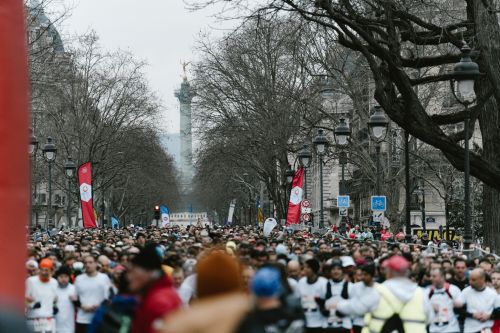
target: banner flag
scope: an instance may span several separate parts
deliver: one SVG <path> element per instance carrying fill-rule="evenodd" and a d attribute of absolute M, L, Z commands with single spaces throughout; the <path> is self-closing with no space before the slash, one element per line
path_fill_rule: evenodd
<path fill-rule="evenodd" d="M 292 183 L 292 187 L 288 207 L 288 211 L 287 216 L 286 225 L 295 224 L 300 224 L 301 203 L 303 198 L 303 188 L 304 168 L 300 167 L 296 172 L 293 179 Z"/>
<path fill-rule="evenodd" d="M 112 215 L 111 220 L 112 228 L 114 229 L 118 229 L 120 225 L 120 223 L 118 219 L 115 215 Z"/>
<path fill-rule="evenodd" d="M 93 207 L 92 186 L 92 182 L 91 163 L 87 162 L 78 167 L 78 180 L 80 188 L 80 194 L 82 213 L 83 220 L 83 224 L 84 228 L 97 228 L 96 220 Z"/>
<path fill-rule="evenodd" d="M 232 225 L 233 221 L 233 217 L 235 209 L 236 201 L 236 199 L 233 199 L 230 204 L 229 209 L 227 223 L 228 225 Z"/>
<path fill-rule="evenodd" d="M 161 227 L 164 228 L 169 227 L 170 225 L 169 212 L 168 207 L 164 205 L 160 205 L 161 223 Z"/>
<path fill-rule="evenodd" d="M 261 203 L 258 197 L 256 204 L 257 212 L 258 212 L 257 216 L 257 220 L 259 223 L 260 224 L 264 223 L 265 218 L 261 204 Z"/>

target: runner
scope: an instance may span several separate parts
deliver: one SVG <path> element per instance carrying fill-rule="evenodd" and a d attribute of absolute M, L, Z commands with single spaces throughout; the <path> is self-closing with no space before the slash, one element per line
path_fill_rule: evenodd
<path fill-rule="evenodd" d="M 459 300 L 461 296 L 461 292 L 458 287 L 445 281 L 445 274 L 443 269 L 439 268 L 436 268 L 431 271 L 431 277 L 432 285 L 426 289 L 429 300 L 435 313 L 434 319 L 429 328 L 429 333 L 456 333 L 460 332 L 459 322 L 455 314 L 455 310 L 454 309 L 460 305 Z"/>
<path fill-rule="evenodd" d="M 77 299 L 75 287 L 70 283 L 71 275 L 71 271 L 69 267 L 63 266 L 57 270 L 55 275 L 58 283 L 57 292 L 57 307 L 58 311 L 56 315 L 56 333 L 75 333 L 75 307 L 74 303 Z"/>
<path fill-rule="evenodd" d="M 95 312 L 105 300 L 110 298 L 111 282 L 107 275 L 97 271 L 97 263 L 96 258 L 88 254 L 83 260 L 85 269 L 85 273 L 77 276 L 75 282 L 75 286 L 79 307 L 76 319 L 76 333 L 86 333 L 89 325 L 92 321 Z"/>
<path fill-rule="evenodd" d="M 52 333 L 56 332 L 56 325 L 54 316 L 57 311 L 57 291 L 58 283 L 52 276 L 54 265 L 50 259 L 42 259 L 39 265 L 39 271 L 38 275 L 29 277 L 26 281 L 26 297 L 27 307 L 26 312 L 28 327 L 34 331 L 32 332 L 48 333 Z"/>

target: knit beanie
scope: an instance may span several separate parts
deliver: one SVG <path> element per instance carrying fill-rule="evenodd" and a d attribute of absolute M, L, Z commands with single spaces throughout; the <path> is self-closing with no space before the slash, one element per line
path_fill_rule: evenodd
<path fill-rule="evenodd" d="M 153 271 L 154 270 L 162 270 L 162 260 L 160 251 L 155 244 L 148 244 L 131 260 L 132 264 L 147 270 Z"/>
<path fill-rule="evenodd" d="M 258 270 L 254 276 L 251 283 L 251 289 L 255 296 L 265 298 L 271 297 L 275 297 L 279 296 L 282 289 L 281 280 L 281 274 L 279 270 L 275 268 L 271 267 L 265 267 Z"/>
<path fill-rule="evenodd" d="M 197 295 L 199 299 L 203 298 L 228 293 L 235 292 L 243 290 L 243 282 L 241 274 L 241 270 L 237 261 L 231 256 L 229 254 L 218 251 L 215 251 L 210 254 L 199 261 L 197 267 Z"/>

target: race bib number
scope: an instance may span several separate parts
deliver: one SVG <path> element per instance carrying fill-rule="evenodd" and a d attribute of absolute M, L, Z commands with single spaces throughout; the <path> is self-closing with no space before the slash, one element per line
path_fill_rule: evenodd
<path fill-rule="evenodd" d="M 306 296 L 302 297 L 302 305 L 303 309 L 308 310 L 312 310 L 317 309 L 317 304 L 314 298 L 314 297 L 313 297 Z"/>
<path fill-rule="evenodd" d="M 435 304 L 438 306 L 438 310 L 435 317 L 434 322 L 437 324 L 448 322 L 450 321 L 450 315 L 448 307 L 444 306 L 444 307 L 439 305 L 441 304 Z"/>
<path fill-rule="evenodd" d="M 53 332 L 55 329 L 55 322 L 53 318 L 37 318 L 33 320 L 32 319 L 33 331 L 36 332 Z"/>

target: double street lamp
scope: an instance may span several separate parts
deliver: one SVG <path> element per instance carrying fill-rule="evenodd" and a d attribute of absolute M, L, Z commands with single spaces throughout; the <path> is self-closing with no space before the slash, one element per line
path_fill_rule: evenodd
<path fill-rule="evenodd" d="M 33 132 L 33 129 L 30 128 L 30 136 L 29 151 L 28 151 L 31 158 L 32 158 L 35 156 L 38 149 L 39 143 L 38 139 L 36 137 Z"/>
<path fill-rule="evenodd" d="M 373 113 L 370 117 L 368 124 L 370 129 L 370 133 L 372 138 L 375 143 L 376 155 L 376 194 L 379 195 L 381 194 L 380 183 L 380 150 L 381 142 L 385 139 L 389 122 L 381 106 L 377 105 L 373 107 Z"/>
<path fill-rule="evenodd" d="M 324 216 L 323 212 L 324 208 L 323 201 L 323 157 L 327 152 L 329 146 L 329 142 L 325 134 L 323 129 L 318 129 L 317 136 L 314 138 L 313 143 L 315 147 L 319 160 L 320 182 L 320 213 L 319 228 L 323 228 L 324 224 Z"/>
<path fill-rule="evenodd" d="M 462 53 L 461 60 L 455 64 L 453 74 L 456 79 L 450 81 L 451 90 L 456 100 L 465 107 L 464 132 L 465 137 L 464 142 L 465 149 L 464 168 L 464 201 L 465 206 L 464 217 L 465 222 L 464 235 L 464 248 L 469 249 L 473 239 L 472 231 L 470 205 L 470 172 L 469 149 L 470 113 L 469 106 L 475 102 L 476 97 L 474 89 L 474 79 L 480 75 L 478 63 L 473 62 L 470 55 L 471 49 L 465 42 L 460 52 Z"/>
<path fill-rule="evenodd" d="M 345 165 L 347 161 L 347 157 L 345 151 L 349 143 L 349 139 L 351 135 L 351 130 L 346 121 L 347 120 L 341 117 L 339 125 L 335 128 L 334 133 L 334 137 L 336 146 L 340 148 L 341 150 L 339 154 L 339 163 L 341 166 L 341 178 L 340 195 L 346 195 L 345 184 Z"/>
<path fill-rule="evenodd" d="M 310 148 L 308 144 L 304 144 L 302 149 L 299 152 L 297 156 L 298 156 L 299 161 L 300 165 L 304 168 L 304 198 L 307 199 L 307 168 L 310 166 L 312 158 L 312 154 Z"/>
<path fill-rule="evenodd" d="M 49 229 L 48 228 L 52 221 L 52 165 L 55 161 L 57 152 L 57 149 L 53 141 L 52 137 L 48 137 L 46 142 L 43 147 L 42 150 L 44 157 L 48 164 L 48 190 L 47 211 L 47 215 L 45 229 Z"/>
<path fill-rule="evenodd" d="M 67 178 L 67 219 L 68 227 L 72 227 L 71 214 L 71 182 L 74 176 L 76 168 L 76 165 L 70 156 L 65 163 L 65 174 Z"/>
<path fill-rule="evenodd" d="M 36 137 L 33 132 L 33 128 L 30 128 L 30 138 L 29 149 L 28 151 L 30 156 L 31 170 L 33 170 L 36 162 L 35 156 L 38 149 L 39 143 L 38 139 Z M 35 187 L 34 189 L 31 185 L 29 190 L 33 193 L 30 193 L 30 203 L 32 207 L 34 205 L 33 204 L 36 199 L 35 194 L 36 196 L 36 184 L 35 182 Z M 33 209 L 31 210 L 31 214 L 30 216 L 31 220 L 29 224 L 30 226 L 33 222 Z"/>

